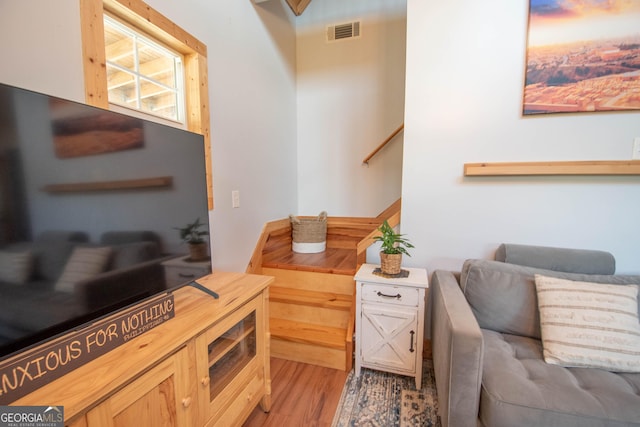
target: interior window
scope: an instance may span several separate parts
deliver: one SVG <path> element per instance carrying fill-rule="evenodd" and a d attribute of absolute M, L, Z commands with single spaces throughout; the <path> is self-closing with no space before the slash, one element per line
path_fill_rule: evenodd
<path fill-rule="evenodd" d="M 85 100 L 87 104 L 136 116 L 155 114 L 152 120 L 204 135 L 209 209 L 213 209 L 213 187 L 211 167 L 211 154 L 207 58 L 207 49 L 206 45 L 141 0 L 79 0 L 84 72 Z M 105 22 L 104 15 L 122 25 L 119 32 L 108 28 L 115 27 Z M 134 109 L 138 105 L 149 107 L 153 112 Z M 134 43 L 134 38 L 129 31 L 138 35 L 139 39 Z M 165 119 L 166 114 L 175 114 L 175 118 Z M 173 85 L 167 82 L 176 79 Z M 135 43 L 142 45 L 135 47 Z"/>
<path fill-rule="evenodd" d="M 108 98 L 110 103 L 138 110 L 157 116 L 184 123 L 184 93 L 183 60 L 182 56 L 108 15 L 104 15 L 104 28 Z"/>

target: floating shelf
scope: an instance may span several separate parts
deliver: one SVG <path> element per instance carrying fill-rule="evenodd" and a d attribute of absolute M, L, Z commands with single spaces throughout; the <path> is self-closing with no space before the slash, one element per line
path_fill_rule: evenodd
<path fill-rule="evenodd" d="M 516 162 L 494 163 L 468 163 L 464 164 L 464 176 L 520 176 L 543 175 L 640 175 L 640 160 L 631 160 L 627 161 L 569 161 L 547 162 Z"/>
<path fill-rule="evenodd" d="M 49 193 L 71 193 L 82 192 L 105 191 L 155 188 L 170 187 L 173 182 L 173 178 L 169 176 L 158 177 L 128 180 L 93 182 L 79 183 L 53 184 L 44 186 L 42 190 Z"/>

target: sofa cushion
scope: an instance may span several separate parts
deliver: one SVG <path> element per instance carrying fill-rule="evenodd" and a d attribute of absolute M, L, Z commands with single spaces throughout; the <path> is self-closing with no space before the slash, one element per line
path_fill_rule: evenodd
<path fill-rule="evenodd" d="M 482 425 L 495 427 L 562 426 L 598 427 L 607 426 L 640 426 L 640 374 L 619 374 L 598 369 L 580 368 L 567 368 L 545 363 L 542 356 L 542 343 L 535 339 L 482 330 L 485 346 L 485 355 L 483 365 L 483 376 L 480 403 L 480 420 Z"/>
<path fill-rule="evenodd" d="M 62 241 L 52 242 L 54 241 L 38 241 L 34 242 L 21 242 L 12 244 L 8 246 L 8 250 L 13 252 L 30 251 L 34 257 L 34 265 L 32 275 L 32 279 L 42 284 L 52 285 L 59 278 L 70 255 L 73 249 L 78 243 Z"/>
<path fill-rule="evenodd" d="M 0 282 L 4 282 L 18 285 L 26 283 L 30 278 L 32 274 L 33 255 L 30 251 L 20 252 L 16 252 L 0 251 Z"/>
<path fill-rule="evenodd" d="M 621 372 L 640 372 L 640 324 L 638 320 L 638 285 L 616 285 L 573 281 L 543 276 L 536 273 L 535 279 L 541 323 L 541 331 L 545 361 L 554 365 L 592 367 Z"/>
<path fill-rule="evenodd" d="M 615 273 L 615 258 L 611 253 L 604 251 L 536 246 L 530 245 L 508 244 L 503 243 L 496 249 L 495 260 L 507 263 L 544 269 L 572 273 L 610 275 Z"/>
<path fill-rule="evenodd" d="M 65 292 L 74 292 L 74 287 L 76 283 L 96 275 L 104 271 L 109 260 L 112 251 L 110 247 L 76 247 L 66 264 L 65 268 L 61 276 L 55 284 L 55 290 Z"/>
<path fill-rule="evenodd" d="M 594 275 L 560 272 L 510 264 L 488 260 L 466 260 L 461 271 L 460 284 L 461 288 L 481 328 L 540 339 L 540 324 L 534 276 L 535 274 L 572 280 L 601 283 L 624 284 L 640 284 L 640 276 L 614 275 Z"/>

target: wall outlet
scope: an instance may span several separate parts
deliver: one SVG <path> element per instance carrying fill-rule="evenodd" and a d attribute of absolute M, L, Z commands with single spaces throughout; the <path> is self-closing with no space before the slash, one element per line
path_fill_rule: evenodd
<path fill-rule="evenodd" d="M 237 190 L 233 190 L 232 193 L 232 207 L 235 208 L 239 208 L 240 206 L 240 200 L 239 191 Z"/>
<path fill-rule="evenodd" d="M 636 159 L 640 160 L 640 137 L 635 137 L 633 145 L 632 159 Z"/>

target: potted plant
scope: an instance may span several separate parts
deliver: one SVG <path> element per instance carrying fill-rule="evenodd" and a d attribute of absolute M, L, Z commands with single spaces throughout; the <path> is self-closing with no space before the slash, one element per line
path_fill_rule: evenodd
<path fill-rule="evenodd" d="M 382 234 L 373 237 L 373 240 L 381 242 L 381 250 L 380 254 L 381 264 L 381 270 L 384 274 L 395 275 L 400 273 L 402 254 L 410 255 L 407 249 L 415 247 L 403 235 L 395 232 L 393 228 L 389 225 L 386 219 L 377 230 Z"/>
<path fill-rule="evenodd" d="M 207 230 L 200 230 L 201 227 L 206 226 L 206 224 L 200 222 L 199 217 L 193 222 L 181 228 L 175 228 L 179 231 L 181 240 L 189 245 L 190 257 L 189 261 L 199 261 L 206 260 L 208 256 L 207 244 L 203 237 L 209 234 Z"/>

